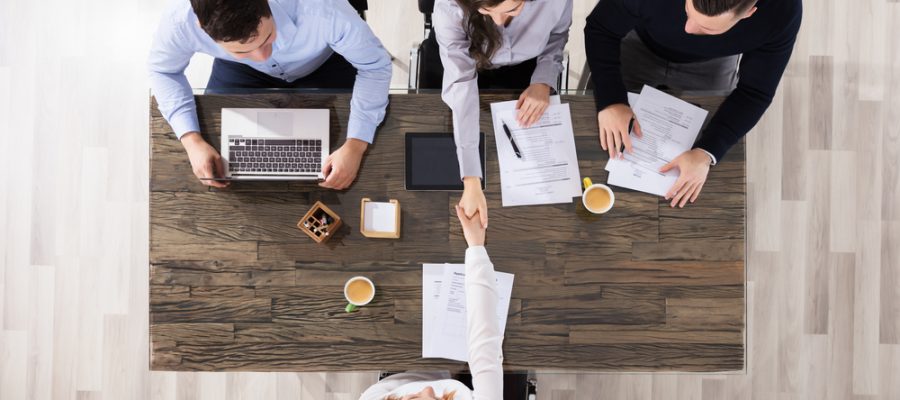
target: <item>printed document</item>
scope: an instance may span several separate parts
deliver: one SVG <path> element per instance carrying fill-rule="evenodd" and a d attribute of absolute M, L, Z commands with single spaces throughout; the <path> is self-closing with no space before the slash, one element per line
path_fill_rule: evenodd
<path fill-rule="evenodd" d="M 661 174 L 658 170 L 682 153 L 691 149 L 707 115 L 707 111 L 656 89 L 645 85 L 636 101 L 633 94 L 629 94 L 629 101 L 639 123 L 643 136 L 631 135 L 633 153 L 624 153 L 624 159 L 611 159 L 607 164 L 606 169 L 609 173 L 608 184 L 663 196 L 675 183 L 680 173 L 677 168 Z"/>
<path fill-rule="evenodd" d="M 552 96 L 550 105 L 540 119 L 529 128 L 522 128 L 516 121 L 515 101 L 496 103 L 491 104 L 496 144 L 500 169 L 502 202 L 503 207 L 527 205 L 565 203 L 571 202 L 573 197 L 581 196 L 580 175 L 569 106 L 568 104 L 559 104 L 559 96 Z M 504 121 L 508 127 L 521 156 L 517 156 L 512 144 L 503 127 Z"/>
<path fill-rule="evenodd" d="M 422 358 L 443 358 L 466 362 L 468 358 L 465 283 L 465 264 L 423 264 L 423 291 Z M 498 295 L 497 314 L 501 335 L 504 335 L 509 308 L 514 275 L 495 271 Z"/>

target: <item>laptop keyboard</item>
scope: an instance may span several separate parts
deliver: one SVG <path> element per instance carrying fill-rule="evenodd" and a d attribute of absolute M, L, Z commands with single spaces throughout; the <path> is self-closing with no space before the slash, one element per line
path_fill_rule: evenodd
<path fill-rule="evenodd" d="M 230 138 L 229 143 L 228 163 L 230 171 L 234 174 L 274 174 L 319 173 L 322 165 L 322 139 L 272 139 Z"/>

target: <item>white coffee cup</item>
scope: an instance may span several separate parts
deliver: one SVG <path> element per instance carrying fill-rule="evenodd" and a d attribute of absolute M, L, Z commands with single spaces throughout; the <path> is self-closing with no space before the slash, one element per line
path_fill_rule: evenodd
<path fill-rule="evenodd" d="M 615 196 L 613 191 L 607 186 L 603 184 L 593 184 L 590 178 L 583 178 L 583 182 L 585 189 L 582 196 L 583 204 L 588 211 L 595 214 L 603 214 L 609 211 L 613 206 L 615 202 Z M 592 208 L 589 204 L 588 197 L 592 191 L 605 191 L 609 197 L 609 204 L 605 207 L 601 209 Z"/>
<path fill-rule="evenodd" d="M 351 278 L 345 283 L 344 290 L 345 297 L 349 304 L 346 306 L 345 311 L 350 312 L 354 311 L 359 307 L 369 304 L 373 299 L 375 295 L 375 284 L 369 279 L 362 276 L 356 276 Z M 367 292 L 361 298 L 359 291 L 363 291 Z"/>

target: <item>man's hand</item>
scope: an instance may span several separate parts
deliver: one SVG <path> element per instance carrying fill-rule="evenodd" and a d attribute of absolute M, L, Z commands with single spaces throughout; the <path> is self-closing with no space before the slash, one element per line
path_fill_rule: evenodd
<path fill-rule="evenodd" d="M 463 210 L 464 214 L 467 218 L 471 218 L 477 214 L 480 216 L 480 220 L 483 228 L 487 228 L 488 224 L 488 217 L 486 199 L 481 187 L 481 178 L 469 176 L 464 178 L 464 191 L 458 206 Z"/>
<path fill-rule="evenodd" d="M 205 185 L 220 188 L 224 188 L 229 186 L 230 182 L 224 182 L 208 180 L 214 178 L 224 178 L 224 166 L 222 158 L 216 150 L 206 142 L 203 139 L 199 132 L 193 131 L 184 134 L 180 140 L 188 154 L 193 172 L 198 179 L 201 179 L 201 183 Z"/>
<path fill-rule="evenodd" d="M 701 149 L 696 148 L 683 153 L 661 168 L 659 171 L 664 173 L 674 168 L 678 168 L 680 172 L 678 179 L 665 196 L 666 200 L 671 199 L 670 207 L 675 207 L 677 205 L 682 208 L 689 201 L 693 204 L 699 195 L 707 178 L 712 159 Z"/>
<path fill-rule="evenodd" d="M 527 128 L 537 122 L 549 106 L 549 98 L 552 88 L 546 84 L 540 83 L 536 83 L 530 85 L 520 96 L 516 105 L 517 113 L 517 121 L 520 126 Z"/>
<path fill-rule="evenodd" d="M 461 207 L 458 205 L 455 207 L 459 220 L 461 224 L 465 239 L 469 247 L 476 246 L 483 246 L 485 242 L 486 231 L 485 227 L 481 224 L 479 216 L 477 215 L 468 218 Z"/>
<path fill-rule="evenodd" d="M 609 152 L 610 159 L 624 156 L 620 151 L 624 143 L 625 151 L 632 153 L 632 146 L 629 135 L 629 124 L 634 115 L 630 107 L 624 104 L 612 104 L 601 110 L 598 114 L 599 135 L 601 147 Z M 640 125 L 635 117 L 633 128 L 638 137 L 642 136 Z"/>
<path fill-rule="evenodd" d="M 352 183 L 356 177 L 361 163 L 362 158 L 369 144 L 359 139 L 348 138 L 345 142 L 339 149 L 329 155 L 326 159 L 322 169 L 325 181 L 318 185 L 330 189 L 341 190 L 348 188 Z"/>

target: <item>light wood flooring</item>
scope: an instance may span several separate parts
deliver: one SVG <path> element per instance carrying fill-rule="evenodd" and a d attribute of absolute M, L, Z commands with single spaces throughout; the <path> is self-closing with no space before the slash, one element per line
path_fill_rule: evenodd
<path fill-rule="evenodd" d="M 211 373 L 149 373 L 147 341 L 148 151 L 146 53 L 165 0 L 20 1 L 0 0 L 0 271 L 0 399 L 353 399 L 376 379 L 373 374 Z M 748 360 L 746 374 L 665 374 L 539 375 L 539 399 L 900 399 L 900 220 L 900 2 L 882 0 L 806 0 L 803 28 L 790 66 L 771 109 L 748 138 Z M 412 0 L 371 0 L 370 23 L 396 58 L 395 84 L 405 83 L 409 47 L 421 37 L 421 19 Z M 595 1 L 577 0 L 570 46 L 574 79 L 582 67 L 582 20 Z M 187 73 L 194 84 L 203 85 L 210 61 L 199 56 Z"/>

